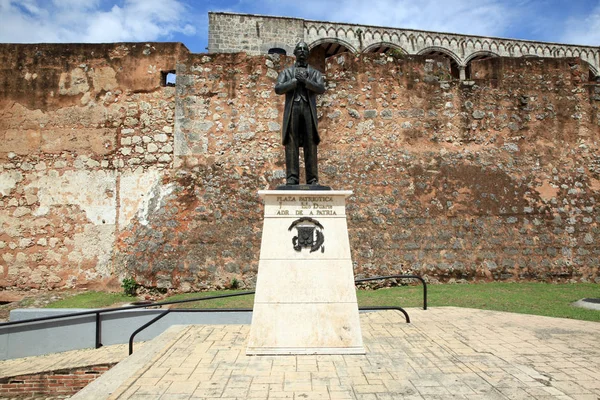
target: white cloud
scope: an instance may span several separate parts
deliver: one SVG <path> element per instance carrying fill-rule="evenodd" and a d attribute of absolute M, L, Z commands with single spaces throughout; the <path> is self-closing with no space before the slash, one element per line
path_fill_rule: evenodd
<path fill-rule="evenodd" d="M 25 43 L 48 42 L 85 42 L 94 43 L 128 41 L 137 41 L 166 40 L 178 32 L 189 36 L 195 34 L 195 28 L 188 21 L 187 6 L 180 0 L 121 0 L 109 9 L 103 9 L 101 0 L 54 0 L 50 2 L 42 0 L 0 0 L 0 42 Z"/>
<path fill-rule="evenodd" d="M 595 46 L 600 46 L 600 1 L 593 11 L 586 16 L 581 18 L 573 17 L 567 19 L 565 25 L 565 31 L 561 40 L 566 43 Z"/>
<path fill-rule="evenodd" d="M 505 34 L 509 25 L 515 20 L 519 18 L 518 10 L 514 6 L 515 0 L 509 2 L 497 0 L 459 0 L 453 1 L 423 0 L 419 1 L 409 0 L 347 0 L 340 4 L 338 0 L 305 0 L 301 2 L 282 2 L 278 0 L 264 0 L 261 11 L 273 15 L 287 15 L 319 20 L 325 20 L 335 22 L 345 22 L 381 26 L 471 34 L 490 36 L 500 36 Z M 248 2 L 242 1 L 241 5 Z"/>

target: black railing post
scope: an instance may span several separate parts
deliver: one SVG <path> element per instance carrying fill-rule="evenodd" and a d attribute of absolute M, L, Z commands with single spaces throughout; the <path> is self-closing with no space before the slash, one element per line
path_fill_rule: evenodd
<path fill-rule="evenodd" d="M 101 319 L 100 312 L 96 312 L 95 315 L 95 325 L 96 329 L 95 338 L 95 348 L 97 349 L 103 346 L 101 342 Z"/>
<path fill-rule="evenodd" d="M 132 333 L 129 340 L 129 355 L 132 355 L 133 351 L 133 344 L 134 338 L 137 334 L 151 325 L 165 316 L 171 312 L 170 308 L 169 310 L 164 311 L 154 318 L 143 325 Z"/>

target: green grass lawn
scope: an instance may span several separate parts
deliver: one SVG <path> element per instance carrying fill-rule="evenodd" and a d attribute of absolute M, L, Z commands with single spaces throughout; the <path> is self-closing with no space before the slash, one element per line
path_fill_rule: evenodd
<path fill-rule="evenodd" d="M 584 309 L 571 306 L 571 303 L 582 298 L 600 298 L 600 284 L 592 284 L 495 283 L 474 284 L 428 285 L 429 307 L 452 306 L 559 317 L 595 321 L 600 321 L 600 311 Z M 422 285 L 416 286 L 405 286 L 375 290 L 359 290 L 357 294 L 359 306 L 387 306 L 422 307 Z M 132 301 L 132 297 L 111 293 L 87 292 L 49 305 L 48 307 L 102 307 L 125 301 Z M 254 295 L 244 296 L 209 300 L 175 305 L 174 308 L 253 308 Z M 179 300 L 245 292 L 241 290 L 224 290 L 226 291 L 179 294 L 169 297 L 165 301 Z"/>
<path fill-rule="evenodd" d="M 450 306 L 520 313 L 595 321 L 600 321 L 600 311 L 573 307 L 571 303 L 583 298 L 600 298 L 600 284 L 582 284 L 510 283 L 484 283 L 474 284 L 428 285 L 428 307 Z M 422 286 L 418 286 L 398 287 L 373 291 L 358 291 L 359 306 L 398 305 L 402 307 L 422 307 Z"/>
<path fill-rule="evenodd" d="M 216 299 L 180 304 L 176 304 L 171 307 L 175 308 L 253 308 L 254 299 L 254 295 L 244 295 L 244 296 Z M 177 294 L 169 297 L 163 301 L 173 301 L 190 299 L 194 298 L 215 296 L 248 292 L 250 290 L 223 290 L 219 291 Z"/>
<path fill-rule="evenodd" d="M 91 291 L 74 295 L 48 304 L 45 308 L 102 308 L 120 304 L 120 303 L 136 301 L 136 297 L 130 297 L 120 293 L 96 292 Z"/>

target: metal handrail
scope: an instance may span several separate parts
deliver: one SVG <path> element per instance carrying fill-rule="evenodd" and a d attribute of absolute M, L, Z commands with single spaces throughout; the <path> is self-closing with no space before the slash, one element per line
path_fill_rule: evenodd
<path fill-rule="evenodd" d="M 190 299 L 160 302 L 147 304 L 126 306 L 100 309 L 43 317 L 14 321 L 0 323 L 0 328 L 22 324 L 77 317 L 91 315 L 95 315 L 95 347 L 98 348 L 102 347 L 101 338 L 101 314 L 129 310 L 154 307 L 161 307 L 166 305 L 179 304 L 223 298 L 235 297 L 255 294 L 255 291 L 248 291 L 239 293 L 210 296 Z M 184 309 L 167 309 L 132 333 L 129 340 L 129 354 L 133 353 L 133 339 L 137 334 L 165 316 L 171 312 L 233 312 L 252 311 L 252 309 L 196 309 L 192 310 Z M 421 277 L 414 275 L 392 275 L 390 276 L 382 276 L 355 280 L 355 284 L 370 281 L 390 279 L 417 279 L 421 281 L 423 285 L 423 294 L 424 296 L 423 309 L 427 310 L 427 288 L 426 283 Z M 376 310 L 391 309 L 401 311 L 404 315 L 407 323 L 411 323 L 407 312 L 402 307 L 359 307 L 359 310 Z"/>
<path fill-rule="evenodd" d="M 136 335 L 167 315 L 171 312 L 252 312 L 254 309 L 168 309 L 143 325 L 131 334 L 128 342 L 129 344 L 129 355 L 133 354 L 133 347 L 134 339 Z M 410 323 L 410 318 L 407 312 L 402 308 L 398 306 L 371 306 L 367 307 L 359 307 L 359 310 L 364 311 L 387 310 L 396 310 L 401 312 L 405 317 L 406 323 Z"/>
<path fill-rule="evenodd" d="M 234 297 L 254 294 L 254 291 L 244 292 L 231 294 L 210 296 L 199 298 L 180 300 L 161 302 L 139 305 L 126 306 L 93 310 L 43 317 L 34 318 L 30 319 L 0 323 L 0 328 L 22 324 L 77 317 L 91 315 L 96 315 L 96 339 L 95 348 L 99 348 L 102 347 L 101 338 L 101 320 L 100 315 L 113 312 L 136 309 L 154 307 L 161 307 L 165 305 L 188 303 L 190 302 L 215 299 L 220 298 Z"/>

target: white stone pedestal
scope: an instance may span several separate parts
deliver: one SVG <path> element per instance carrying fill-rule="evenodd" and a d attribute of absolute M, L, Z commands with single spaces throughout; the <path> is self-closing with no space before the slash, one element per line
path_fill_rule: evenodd
<path fill-rule="evenodd" d="M 361 333 L 345 211 L 345 198 L 351 195 L 352 191 L 339 191 L 274 190 L 258 192 L 265 204 L 265 212 L 255 299 L 250 335 L 246 355 L 305 354 L 365 354 Z"/>

